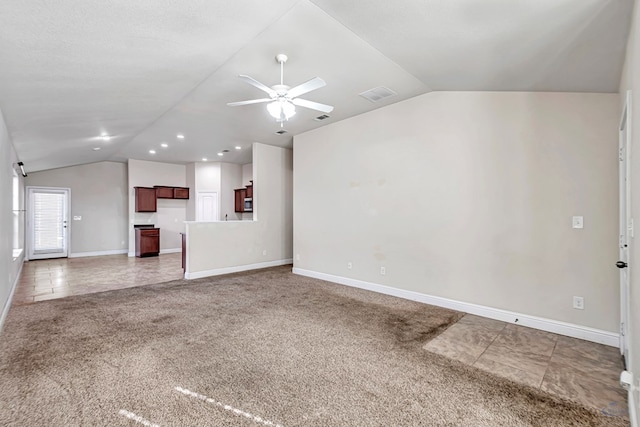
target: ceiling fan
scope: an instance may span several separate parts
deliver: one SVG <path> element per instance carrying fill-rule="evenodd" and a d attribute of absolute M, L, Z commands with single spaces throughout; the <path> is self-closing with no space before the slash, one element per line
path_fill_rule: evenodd
<path fill-rule="evenodd" d="M 239 106 L 260 103 L 267 103 L 267 109 L 270 115 L 282 124 L 296 114 L 295 107 L 296 106 L 312 109 L 325 113 L 329 113 L 333 110 L 333 106 L 319 103 L 299 98 L 299 96 L 320 88 L 326 86 L 326 82 L 322 78 L 316 77 L 306 82 L 291 88 L 283 83 L 284 69 L 284 65 L 288 59 L 287 55 L 283 54 L 278 54 L 275 59 L 280 65 L 281 70 L 280 83 L 269 87 L 246 75 L 238 75 L 242 80 L 267 93 L 270 98 L 264 98 L 242 101 L 228 103 L 227 106 Z"/>

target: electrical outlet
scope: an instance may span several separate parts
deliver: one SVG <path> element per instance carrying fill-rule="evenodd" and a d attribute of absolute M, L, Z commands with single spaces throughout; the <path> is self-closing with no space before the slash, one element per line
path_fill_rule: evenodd
<path fill-rule="evenodd" d="M 265 256 L 267 255 L 267 251 L 265 248 L 262 253 L 264 257 Z"/>
<path fill-rule="evenodd" d="M 583 297 L 575 296 L 573 298 L 573 308 L 576 309 L 584 309 L 584 299 Z"/>
<path fill-rule="evenodd" d="M 381 267 L 380 270 L 380 274 L 382 275 L 386 275 L 386 269 L 385 267 Z"/>
<path fill-rule="evenodd" d="M 348 262 L 347 264 L 347 268 L 350 269 L 352 269 L 352 262 Z"/>
<path fill-rule="evenodd" d="M 296 260 L 299 261 L 300 259 L 300 254 L 296 254 Z"/>

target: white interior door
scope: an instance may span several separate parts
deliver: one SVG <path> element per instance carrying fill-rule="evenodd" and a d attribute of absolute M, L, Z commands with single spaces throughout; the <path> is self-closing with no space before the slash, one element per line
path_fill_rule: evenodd
<path fill-rule="evenodd" d="M 28 205 L 28 220 L 27 224 L 29 259 L 59 258 L 68 256 L 69 225 L 69 213 L 70 189 L 65 188 L 33 187 L 27 187 Z"/>
<path fill-rule="evenodd" d="M 215 192 L 197 192 L 196 221 L 210 222 L 219 220 L 218 213 L 218 194 Z"/>
<path fill-rule="evenodd" d="M 631 138 L 629 124 L 631 104 L 631 92 L 627 91 L 626 101 L 620 124 L 619 135 L 619 211 L 620 218 L 619 223 L 620 228 L 619 237 L 619 260 L 616 264 L 620 273 L 620 311 L 621 315 L 620 332 L 620 352 L 628 362 L 628 327 L 630 284 L 629 251 L 630 240 L 633 236 L 633 220 L 631 216 L 630 193 L 630 171 L 629 162 Z"/>

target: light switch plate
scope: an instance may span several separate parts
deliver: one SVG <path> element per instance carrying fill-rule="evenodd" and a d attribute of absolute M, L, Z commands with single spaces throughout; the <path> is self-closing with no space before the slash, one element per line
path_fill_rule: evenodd
<path fill-rule="evenodd" d="M 583 216 L 573 216 L 572 219 L 572 228 L 577 229 L 582 229 L 584 225 L 583 218 Z"/>
<path fill-rule="evenodd" d="M 74 215 L 73 218 L 74 221 L 77 221 L 82 220 L 82 216 L 78 215 Z"/>

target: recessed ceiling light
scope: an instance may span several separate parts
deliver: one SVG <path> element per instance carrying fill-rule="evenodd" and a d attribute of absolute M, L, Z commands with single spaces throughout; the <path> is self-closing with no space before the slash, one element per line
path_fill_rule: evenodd
<path fill-rule="evenodd" d="M 205 162 L 209 159 L 206 158 L 202 158 L 202 161 Z"/>
<path fill-rule="evenodd" d="M 222 152 L 217 153 L 218 156 L 222 156 L 225 154 Z"/>
<path fill-rule="evenodd" d="M 236 146 L 235 148 L 236 150 L 240 150 L 243 148 L 240 146 Z"/>
<path fill-rule="evenodd" d="M 182 134 L 177 134 L 177 138 L 179 139 L 183 139 L 186 137 Z"/>
<path fill-rule="evenodd" d="M 94 146 L 93 151 L 97 151 L 101 150 L 101 147 L 95 147 Z"/>
<path fill-rule="evenodd" d="M 161 146 L 163 148 L 167 148 L 168 146 L 168 144 L 166 143 L 162 143 Z"/>
<path fill-rule="evenodd" d="M 105 141 L 109 141 L 111 139 L 111 135 L 110 137 L 106 132 L 102 132 L 100 136 L 101 139 Z"/>
<path fill-rule="evenodd" d="M 152 149 L 153 150 L 149 150 L 149 153 L 152 154 L 156 154 L 156 151 Z"/>

